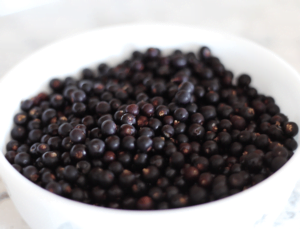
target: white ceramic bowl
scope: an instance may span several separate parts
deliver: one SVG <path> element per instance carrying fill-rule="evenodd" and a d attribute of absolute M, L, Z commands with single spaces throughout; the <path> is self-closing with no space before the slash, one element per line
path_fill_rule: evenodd
<path fill-rule="evenodd" d="M 298 73 L 273 53 L 251 42 L 238 38 L 209 31 L 181 26 L 159 25 L 129 25 L 100 29 L 60 41 L 41 50 L 25 60 L 3 77 L 0 83 L 0 106 L 2 110 L 0 122 L 0 133 L 2 154 L 0 154 L 0 173 L 11 198 L 19 212 L 31 228 L 35 229 L 128 228 L 132 229 L 175 228 L 241 228 L 252 227 L 269 214 L 283 208 L 298 178 L 300 158 L 298 149 L 295 154 L 278 172 L 254 187 L 233 196 L 207 204 L 173 210 L 153 211 L 132 211 L 107 209 L 88 205 L 69 200 L 52 194 L 46 191 L 27 180 L 16 171 L 4 158 L 5 145 L 8 140 L 12 126 L 12 118 L 19 108 L 20 101 L 31 96 L 45 89 L 48 81 L 54 76 L 64 77 L 77 72 L 84 67 L 93 65 L 101 62 L 116 63 L 128 57 L 134 49 L 143 50 L 150 46 L 158 47 L 166 52 L 179 48 L 187 51 L 192 50 L 196 51 L 201 46 L 206 45 L 210 47 L 214 55 L 218 56 L 228 69 L 232 70 L 234 74 L 247 73 L 251 75 L 253 79 L 252 84 L 261 92 L 273 96 L 285 114 L 299 125 L 300 121 L 299 111 L 297 105 L 300 100 L 300 82 Z"/>

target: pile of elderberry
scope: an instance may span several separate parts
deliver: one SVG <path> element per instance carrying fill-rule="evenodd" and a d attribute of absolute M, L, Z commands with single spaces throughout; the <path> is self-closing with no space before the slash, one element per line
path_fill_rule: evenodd
<path fill-rule="evenodd" d="M 196 55 L 177 50 L 168 56 L 163 56 L 158 48 L 149 48 L 144 53 L 137 51 L 133 52 L 131 58 L 113 67 L 103 63 L 99 65 L 96 71 L 84 69 L 79 80 L 69 76 L 63 80 L 56 78 L 51 80 L 49 84 L 52 90 L 50 94 L 42 93 L 21 103 L 21 112 L 14 116 L 14 126 L 11 132 L 12 140 L 7 143 L 5 156 L 15 169 L 32 182 L 53 193 L 74 200 L 94 205 L 114 208 L 147 210 L 176 208 L 209 202 L 238 193 L 262 181 L 275 172 L 289 160 L 297 146 L 297 142 L 293 138 L 298 132 L 298 126 L 281 113 L 273 98 L 258 93 L 256 89 L 250 86 L 251 77 L 244 73 L 237 78 L 237 84 L 233 84 L 233 73 L 227 70 L 217 57 L 213 56 L 209 48 L 203 46 Z"/>

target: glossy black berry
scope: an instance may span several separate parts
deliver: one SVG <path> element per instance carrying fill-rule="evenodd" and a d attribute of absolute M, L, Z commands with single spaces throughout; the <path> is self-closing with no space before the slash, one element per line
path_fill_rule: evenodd
<path fill-rule="evenodd" d="M 293 136 L 297 135 L 298 131 L 298 125 L 296 123 L 292 122 L 286 122 L 288 123 L 284 124 L 283 129 L 284 133 L 290 137 L 295 137 Z"/>
<path fill-rule="evenodd" d="M 105 190 L 101 188 L 98 186 L 97 186 L 93 188 L 91 192 L 91 195 L 94 201 L 98 203 L 102 203 L 106 198 L 107 195 Z"/>
<path fill-rule="evenodd" d="M 31 157 L 28 153 L 22 152 L 20 154 L 19 152 L 16 156 L 15 154 L 14 160 L 14 164 L 17 164 L 23 167 L 30 165 L 31 161 Z"/>
<path fill-rule="evenodd" d="M 25 139 L 27 135 L 26 130 L 24 127 L 20 126 L 15 126 L 11 131 L 11 136 L 14 140 L 21 141 Z"/>
<path fill-rule="evenodd" d="M 46 185 L 51 182 L 54 181 L 56 181 L 56 178 L 54 174 L 49 171 L 44 171 L 46 172 L 43 172 L 41 176 L 41 180 L 44 185 Z"/>
<path fill-rule="evenodd" d="M 105 145 L 107 148 L 108 149 L 112 151 L 115 151 L 119 149 L 120 147 L 120 139 L 119 137 L 115 135 L 112 135 L 108 137 L 105 140 Z"/>
<path fill-rule="evenodd" d="M 266 134 L 262 134 L 258 136 L 257 136 L 254 142 L 254 144 L 257 148 L 262 149 L 266 149 L 269 145 L 270 140 L 268 136 Z"/>
<path fill-rule="evenodd" d="M 5 157 L 9 162 L 9 163 L 13 164 L 14 162 L 15 157 L 17 154 L 17 152 L 13 151 L 7 151 L 6 155 L 5 153 Z"/>
<path fill-rule="evenodd" d="M 199 59 L 205 61 L 207 60 L 212 56 L 211 51 L 208 47 L 204 46 L 199 50 L 199 51 L 198 55 Z"/>
<path fill-rule="evenodd" d="M 250 76 L 246 74 L 243 74 L 239 76 L 237 80 L 238 80 L 238 86 L 245 87 L 249 86 L 251 82 L 251 78 Z"/>
<path fill-rule="evenodd" d="M 70 157 L 72 160 L 77 162 L 78 161 L 86 159 L 87 155 L 87 153 L 86 146 L 82 144 L 77 144 L 73 146 L 70 151 Z"/>
<path fill-rule="evenodd" d="M 241 108 L 239 112 L 241 116 L 247 120 L 252 120 L 255 116 L 255 110 L 252 108 L 248 107 L 245 107 Z"/>
<path fill-rule="evenodd" d="M 191 95 L 189 91 L 185 90 L 181 90 L 177 92 L 175 96 L 175 100 L 177 104 L 182 105 L 189 103 L 191 99 Z"/>
<path fill-rule="evenodd" d="M 119 153 L 117 157 L 117 160 L 126 168 L 128 168 L 130 165 L 132 161 L 132 155 L 130 153 L 122 151 L 122 152 Z"/>
<path fill-rule="evenodd" d="M 49 182 L 46 186 L 45 189 L 48 191 L 58 195 L 61 195 L 62 193 L 62 188 L 60 184 L 54 181 L 51 181 L 53 182 Z"/>
<path fill-rule="evenodd" d="M 77 143 L 83 143 L 85 141 L 86 137 L 85 131 L 82 130 L 78 128 L 74 128 L 74 129 L 70 131 L 69 136 L 72 142 Z"/>
<path fill-rule="evenodd" d="M 190 137 L 190 138 L 199 140 L 203 138 L 205 134 L 205 130 L 203 126 L 199 124 L 195 123 L 191 125 L 190 125 L 188 129 L 188 134 Z"/>
<path fill-rule="evenodd" d="M 154 183 L 156 182 L 160 175 L 159 169 L 155 166 L 150 166 L 148 167 L 143 169 L 142 171 L 142 175 L 143 179 L 147 182 Z"/>
<path fill-rule="evenodd" d="M 27 99 L 29 100 L 25 100 L 21 102 L 21 109 L 26 112 L 27 111 L 29 111 L 33 106 L 34 105 L 33 100 Z"/>
<path fill-rule="evenodd" d="M 117 185 L 114 185 L 108 189 L 107 194 L 108 198 L 111 200 L 115 200 L 119 199 L 123 196 L 123 192 L 121 188 Z"/>
<path fill-rule="evenodd" d="M 182 122 L 186 121 L 188 119 L 189 115 L 188 111 L 184 108 L 178 108 L 175 110 L 173 115 L 175 120 Z"/>
<path fill-rule="evenodd" d="M 121 163 L 117 161 L 114 161 L 110 163 L 108 167 L 108 169 L 116 175 L 118 175 L 122 173 L 124 169 Z"/>
<path fill-rule="evenodd" d="M 139 198 L 136 204 L 137 209 L 142 210 L 151 210 L 154 206 L 153 200 L 148 196 L 143 196 L 145 197 L 141 197 L 140 200 Z"/>
<path fill-rule="evenodd" d="M 294 139 L 290 138 L 289 138 L 285 140 L 284 145 L 287 149 L 291 150 L 295 150 L 298 146 L 298 144 Z"/>
<path fill-rule="evenodd" d="M 209 141 L 204 142 L 202 146 L 202 149 L 204 154 L 209 156 L 210 155 L 217 154 L 219 150 L 218 146 L 216 142 L 211 140 L 207 140 Z"/>
<path fill-rule="evenodd" d="M 127 113 L 129 113 L 135 116 L 137 116 L 139 114 L 140 110 L 138 106 L 139 105 L 133 104 L 129 104 L 131 105 L 126 106 L 125 111 Z"/>
<path fill-rule="evenodd" d="M 242 188 L 245 182 L 244 183 L 244 178 L 242 174 L 238 173 L 233 173 L 235 174 L 230 175 L 228 179 L 228 181 L 229 185 L 233 188 L 237 188 L 238 189 Z"/>
<path fill-rule="evenodd" d="M 123 138 L 122 141 L 121 145 L 122 149 L 127 150 L 131 150 L 135 149 L 136 139 L 132 136 L 127 136 Z"/>
<path fill-rule="evenodd" d="M 209 160 L 211 169 L 213 170 L 211 171 L 218 173 L 222 171 L 224 166 L 225 162 L 222 156 L 220 155 L 215 155 L 211 156 Z"/>
<path fill-rule="evenodd" d="M 119 176 L 119 183 L 121 187 L 125 187 L 126 188 L 131 187 L 135 180 L 136 179 L 134 175 L 131 171 L 127 170 L 123 170 L 123 171 Z"/>
<path fill-rule="evenodd" d="M 151 150 L 152 149 L 152 145 L 153 143 L 152 139 L 146 136 L 142 136 L 140 137 L 136 140 L 136 144 L 137 148 L 138 149 L 144 152 L 147 152 Z"/>
<path fill-rule="evenodd" d="M 86 94 L 83 90 L 77 89 L 75 90 L 71 93 L 71 94 L 70 98 L 73 104 L 74 103 L 81 102 L 85 102 L 86 100 Z"/>
<path fill-rule="evenodd" d="M 58 165 L 59 161 L 59 156 L 56 152 L 52 151 L 49 151 L 45 153 L 42 156 L 42 161 L 45 166 L 51 168 L 56 167 L 54 166 Z"/>
<path fill-rule="evenodd" d="M 73 128 L 71 124 L 67 123 L 63 123 L 63 124 L 59 126 L 58 130 L 58 134 L 63 137 L 69 136 L 69 134 Z"/>
<path fill-rule="evenodd" d="M 46 110 L 42 113 L 42 122 L 45 124 L 53 123 L 56 122 L 56 117 L 57 113 L 56 110 L 55 110 L 51 108 L 50 108 Z"/>
<path fill-rule="evenodd" d="M 251 143 L 252 141 L 252 136 L 250 131 L 244 130 L 243 132 L 242 130 L 238 136 L 238 141 L 243 144 L 246 145 Z"/>
<path fill-rule="evenodd" d="M 18 113 L 14 116 L 14 120 L 13 118 L 15 124 L 18 125 L 26 125 L 28 121 L 28 115 L 24 112 L 20 112 L 22 113 Z"/>
<path fill-rule="evenodd" d="M 141 110 L 142 112 L 145 116 L 150 117 L 154 115 L 155 109 L 153 105 L 149 103 L 147 103 L 143 105 Z"/>
<path fill-rule="evenodd" d="M 199 172 L 197 168 L 192 166 L 189 167 L 184 169 L 184 174 L 183 174 L 185 179 L 189 182 L 193 182 L 197 181 L 199 174 Z"/>
<path fill-rule="evenodd" d="M 245 165 L 250 172 L 257 173 L 262 169 L 263 164 L 263 160 L 262 156 L 261 156 L 254 152 L 248 154 L 245 159 Z"/>
<path fill-rule="evenodd" d="M 133 158 L 133 162 L 135 167 L 138 168 L 142 168 L 146 167 L 146 166 L 148 162 L 148 155 L 144 153 L 139 153 L 141 154 L 136 154 Z"/>
<path fill-rule="evenodd" d="M 136 120 L 135 116 L 129 113 L 124 113 L 126 114 L 122 115 L 121 120 L 120 120 L 122 124 L 127 124 L 132 125 L 136 124 Z"/>
<path fill-rule="evenodd" d="M 222 132 L 221 132 L 217 135 L 217 139 L 218 145 L 219 143 L 222 147 L 226 147 L 230 145 L 232 141 L 232 137 L 231 136 L 228 132 L 224 131 Z"/>
<path fill-rule="evenodd" d="M 23 169 L 23 175 L 28 179 L 33 182 L 37 182 L 37 181 L 39 178 L 39 174 L 37 168 L 31 165 L 28 166 L 24 168 Z"/>
<path fill-rule="evenodd" d="M 66 166 L 63 173 L 64 175 L 64 179 L 68 182 L 72 183 L 76 181 L 79 176 L 79 172 L 75 166 L 69 165 L 67 166 Z"/>
<path fill-rule="evenodd" d="M 179 152 L 176 152 L 172 154 L 170 158 L 170 165 L 175 168 L 179 168 L 183 167 L 184 163 L 185 163 L 185 159 L 183 154 Z"/>
<path fill-rule="evenodd" d="M 213 91 L 208 91 L 210 92 L 206 93 L 204 97 L 207 104 L 217 104 L 219 101 L 219 95 L 218 93 Z"/>
<path fill-rule="evenodd" d="M 200 113 L 195 113 L 191 115 L 190 120 L 192 123 L 195 123 L 203 125 L 204 121 L 205 121 L 203 115 Z"/>
<path fill-rule="evenodd" d="M 107 120 L 103 122 L 101 126 L 101 133 L 104 135 L 114 135 L 116 133 L 117 127 L 115 123 L 111 120 Z"/>
<path fill-rule="evenodd" d="M 111 111 L 111 107 L 110 106 L 107 102 L 103 101 L 99 102 L 98 102 L 95 108 L 95 110 L 98 115 L 101 115 L 109 113 Z"/>
<path fill-rule="evenodd" d="M 287 159 L 286 158 L 281 156 L 278 156 L 274 158 L 271 163 L 271 168 L 273 172 L 274 170 L 274 172 L 281 168 L 287 161 Z"/>
<path fill-rule="evenodd" d="M 203 116 L 205 120 L 207 120 L 215 118 L 217 114 L 216 111 L 215 107 L 211 106 L 204 106 L 200 108 L 200 112 Z"/>
<path fill-rule="evenodd" d="M 199 204 L 203 203 L 207 201 L 207 196 L 208 198 L 207 192 L 204 188 L 197 186 L 192 186 L 189 191 L 189 198 L 192 204 Z"/>
<path fill-rule="evenodd" d="M 156 185 L 160 188 L 164 190 L 165 189 L 170 185 L 170 182 L 168 178 L 164 177 L 160 178 L 157 180 L 157 181 Z"/>
<path fill-rule="evenodd" d="M 18 147 L 19 149 L 20 143 L 18 141 L 14 140 L 10 140 L 6 145 L 6 150 L 8 151 L 12 150 L 13 151 L 17 151 Z"/>
<path fill-rule="evenodd" d="M 240 116 L 236 115 L 235 115 L 233 116 L 232 116 L 230 120 L 232 124 L 234 130 L 235 129 L 240 130 L 244 130 L 246 126 L 246 122 L 244 118 Z"/>

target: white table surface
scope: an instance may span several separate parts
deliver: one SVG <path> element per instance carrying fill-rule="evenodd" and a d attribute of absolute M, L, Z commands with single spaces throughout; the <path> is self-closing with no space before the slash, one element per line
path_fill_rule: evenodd
<path fill-rule="evenodd" d="M 40 48 L 59 39 L 92 29 L 114 24 L 138 22 L 170 22 L 197 26 L 229 33 L 250 39 L 275 52 L 293 66 L 296 70 L 300 71 L 300 26 L 300 0 L 294 0 L 187 0 L 108 0 L 60 0 L 41 6 L 6 16 L 0 18 L 0 77 L 20 61 Z M 272 228 L 281 229 L 286 228 L 295 229 L 300 227 L 300 181 L 299 181 L 284 208 L 273 224 Z M 29 229 L 15 208 L 5 191 L 3 184 L 0 178 L 0 229 Z M 265 228 L 262 221 L 261 228 Z"/>

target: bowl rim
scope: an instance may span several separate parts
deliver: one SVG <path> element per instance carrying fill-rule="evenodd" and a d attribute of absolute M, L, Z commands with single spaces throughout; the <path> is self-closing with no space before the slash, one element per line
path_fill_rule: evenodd
<path fill-rule="evenodd" d="M 4 156 L 4 152 L 0 148 L 0 166 L 3 166 L 3 169 L 9 172 L 17 182 L 21 182 L 20 186 L 25 185 L 36 190 L 42 198 L 46 198 L 50 202 L 60 201 L 64 205 L 66 204 L 72 207 L 96 211 L 102 211 L 121 214 L 131 214 L 132 212 L 143 215 L 164 214 L 171 212 L 175 212 L 193 210 L 199 208 L 205 208 L 218 206 L 221 204 L 227 204 L 227 202 L 238 198 L 242 205 L 242 200 L 255 190 L 259 190 L 266 186 L 275 179 L 279 173 L 292 163 L 295 163 L 297 157 L 300 162 L 300 147 L 298 147 L 293 156 L 280 170 L 263 181 L 248 189 L 228 197 L 202 204 L 173 209 L 159 210 L 150 210 L 146 211 L 121 209 L 114 209 L 96 206 L 79 202 L 53 194 L 35 184 L 24 177 L 11 166 Z M 140 27 L 146 27 L 151 28 L 158 27 L 170 29 L 183 29 L 189 31 L 195 31 L 209 33 L 209 34 L 236 41 L 242 42 L 253 47 L 256 47 L 267 54 L 283 66 L 296 78 L 300 81 L 300 77 L 297 71 L 290 65 L 280 57 L 266 48 L 250 40 L 223 32 L 218 31 L 200 27 L 181 24 L 167 23 L 132 23 L 128 24 L 120 24 L 107 26 L 90 30 L 67 37 L 51 43 L 39 49 L 32 54 L 28 56 L 16 65 L 9 71 L 2 76 L 0 80 L 1 87 L 6 78 L 7 78 L 20 68 L 29 62 L 33 59 L 57 46 L 61 45 L 71 40 L 88 37 L 94 34 L 103 33 L 108 33 L 115 30 L 132 29 L 136 29 Z M 6 140 L 2 140 L 5 141 L 4 146 L 6 145 Z"/>

